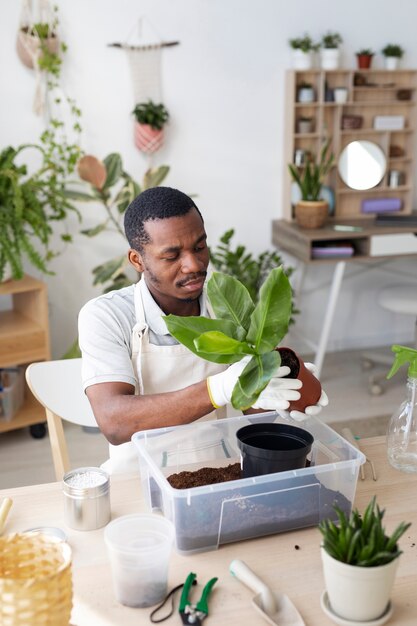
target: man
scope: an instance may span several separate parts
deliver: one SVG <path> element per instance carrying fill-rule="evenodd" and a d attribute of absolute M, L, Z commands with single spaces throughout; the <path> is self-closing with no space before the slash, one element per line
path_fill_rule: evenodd
<path fill-rule="evenodd" d="M 141 280 L 135 285 L 100 296 L 84 305 L 79 317 L 79 339 L 83 357 L 83 385 L 100 428 L 110 443 L 111 458 L 124 469 L 131 467 L 128 458 L 136 459 L 129 440 L 133 433 L 140 430 L 185 424 L 206 416 L 219 418 L 230 401 L 234 386 L 245 365 L 242 361 L 229 366 L 211 363 L 194 355 L 169 334 L 161 315 L 210 315 L 209 304 L 203 291 L 209 259 L 203 219 L 192 199 L 180 191 L 166 187 L 155 187 L 140 194 L 127 209 L 125 216 L 125 231 L 130 247 L 128 254 L 129 262 L 141 275 Z M 286 410 L 291 400 L 299 399 L 302 383 L 298 380 L 283 378 L 290 370 L 281 366 L 252 409 Z M 315 414 L 328 402 L 324 394 L 318 406 L 306 408 L 306 413 Z"/>

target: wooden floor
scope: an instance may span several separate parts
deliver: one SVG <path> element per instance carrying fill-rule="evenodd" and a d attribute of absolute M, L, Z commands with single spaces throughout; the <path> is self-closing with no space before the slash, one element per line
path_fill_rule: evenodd
<path fill-rule="evenodd" d="M 368 372 L 363 373 L 361 366 L 360 351 L 330 353 L 326 358 L 321 379 L 323 386 L 330 398 L 330 404 L 321 414 L 321 418 L 337 430 L 348 424 L 356 436 L 363 437 L 384 434 L 389 416 L 404 398 L 406 377 L 405 369 L 386 384 L 385 394 L 378 396 L 370 395 L 368 389 Z M 19 486 L 54 481 L 54 475 L 48 436 L 39 440 L 32 439 L 27 428 L 0 435 L 0 488 Z M 87 433 L 79 427 L 67 424 L 66 431 L 71 467 L 97 466 L 107 458 L 108 454 L 107 442 L 101 434 Z M 387 372 L 387 367 L 379 367 L 375 371 L 382 373 Z"/>

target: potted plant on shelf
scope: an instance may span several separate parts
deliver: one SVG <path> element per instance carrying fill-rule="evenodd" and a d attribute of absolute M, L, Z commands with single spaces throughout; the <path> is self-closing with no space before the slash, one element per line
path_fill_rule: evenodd
<path fill-rule="evenodd" d="M 300 227 L 309 229 L 322 227 L 326 222 L 328 214 L 328 202 L 321 198 L 322 185 L 334 162 L 334 155 L 330 150 L 330 140 L 324 143 L 318 160 L 317 157 L 310 155 L 304 166 L 298 168 L 293 164 L 287 164 L 292 178 L 298 186 L 301 193 L 301 200 L 295 205 L 295 218 Z"/>
<path fill-rule="evenodd" d="M 314 128 L 314 118 L 305 116 L 301 116 L 297 118 L 296 125 L 296 132 L 300 134 L 312 133 Z"/>
<path fill-rule="evenodd" d="M 313 64 L 313 52 L 318 49 L 318 45 L 313 42 L 310 36 L 307 33 L 302 37 L 290 39 L 289 42 L 292 52 L 293 68 L 297 70 L 308 70 L 312 68 Z"/>
<path fill-rule="evenodd" d="M 297 102 L 302 103 L 310 103 L 315 101 L 315 93 L 314 88 L 312 84 L 305 81 L 301 81 L 297 86 Z"/>
<path fill-rule="evenodd" d="M 338 518 L 338 525 L 327 519 L 320 522 L 319 529 L 323 537 L 321 552 L 327 597 L 325 593 L 322 598 L 322 604 L 324 611 L 355 623 L 368 622 L 381 618 L 390 611 L 390 596 L 401 552 L 398 546 L 398 541 L 411 524 L 402 522 L 389 537 L 386 533 L 382 521 L 385 511 L 379 509 L 374 496 L 368 505 L 362 517 L 357 510 L 353 510 L 349 518 L 335 505 Z"/>
<path fill-rule="evenodd" d="M 138 103 L 132 112 L 135 118 L 134 138 L 136 147 L 143 152 L 149 154 L 153 153 L 163 145 L 164 137 L 164 126 L 167 122 L 169 118 L 169 113 L 162 103 L 156 104 L 151 99 L 146 102 Z"/>
<path fill-rule="evenodd" d="M 339 47 L 343 40 L 340 34 L 335 32 L 329 32 L 322 37 L 320 46 L 321 48 L 320 54 L 321 62 L 321 68 L 325 70 L 333 70 L 339 68 L 340 56 L 340 49 Z"/>
<path fill-rule="evenodd" d="M 369 69 L 371 66 L 374 53 L 371 49 L 367 48 L 363 48 L 356 52 L 357 61 L 359 70 L 360 69 Z"/>
<path fill-rule="evenodd" d="M 404 49 L 400 45 L 396 44 L 387 44 L 382 50 L 382 54 L 384 55 L 385 63 L 385 68 L 388 70 L 396 70 L 399 64 L 399 60 L 403 57 L 404 53 Z"/>
<path fill-rule="evenodd" d="M 207 284 L 207 294 L 216 317 L 212 318 L 191 316 L 186 317 L 170 315 L 164 317 L 169 332 L 181 343 L 200 357 L 212 362 L 230 364 L 237 362 L 246 356 L 250 357 L 233 390 L 231 402 L 234 408 L 241 410 L 249 409 L 256 401 L 262 391 L 266 387 L 281 363 L 290 367 L 291 371 L 290 377 L 299 377 L 303 382 L 303 396 L 295 403 L 304 402 L 295 409 L 302 411 L 305 407 L 318 401 L 321 394 L 321 387 L 319 382 L 296 355 L 293 362 L 283 360 L 291 350 L 277 347 L 287 332 L 292 310 L 292 293 L 289 281 L 282 267 L 272 269 L 261 288 L 256 303 L 252 300 L 246 287 L 234 277 L 218 272 L 213 273 Z M 290 404 L 290 409 L 296 408 Z"/>

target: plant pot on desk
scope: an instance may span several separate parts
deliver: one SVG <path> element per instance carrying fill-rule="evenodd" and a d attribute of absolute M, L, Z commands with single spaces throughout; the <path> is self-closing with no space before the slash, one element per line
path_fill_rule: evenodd
<path fill-rule="evenodd" d="M 310 229 L 314 229 L 323 227 L 327 221 L 329 209 L 327 201 L 306 201 L 302 200 L 297 203 L 295 207 L 295 218 L 297 223 L 301 228 Z"/>

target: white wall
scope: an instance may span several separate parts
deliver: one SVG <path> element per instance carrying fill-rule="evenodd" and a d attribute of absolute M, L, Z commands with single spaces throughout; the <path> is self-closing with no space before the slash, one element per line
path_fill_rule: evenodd
<path fill-rule="evenodd" d="M 235 226 L 238 240 L 255 253 L 270 247 L 271 219 L 282 217 L 281 194 L 282 182 L 284 74 L 290 63 L 288 39 L 308 31 L 316 40 L 328 29 L 339 31 L 344 39 L 344 63 L 347 68 L 354 65 L 354 51 L 361 47 L 371 47 L 378 51 L 387 42 L 401 43 L 407 52 L 404 62 L 408 67 L 417 67 L 417 40 L 415 36 L 417 5 L 407 0 L 397 0 L 395 4 L 373 0 L 351 0 L 347 3 L 324 0 L 141 0 L 59 0 L 61 33 L 68 46 L 63 73 L 66 89 L 83 110 L 83 149 L 102 158 L 112 151 L 121 152 L 127 171 L 141 179 L 148 162 L 133 146 L 130 112 L 135 104 L 125 53 L 106 47 L 106 43 L 124 40 L 140 15 L 146 15 L 165 40 L 180 40 L 180 45 L 163 51 L 163 100 L 172 115 L 166 145 L 154 158 L 153 165 L 165 163 L 172 167 L 167 184 L 198 195 L 196 202 L 204 214 L 210 241 L 214 244 L 226 229 Z M 381 311 L 374 300 L 380 287 L 403 274 L 415 275 L 416 260 L 391 261 L 390 273 L 374 267 L 371 272 L 356 275 L 346 281 L 329 344 L 332 349 L 399 341 L 412 338 L 413 320 Z M 76 316 L 81 304 L 101 291 L 92 287 L 91 267 L 123 251 L 119 240 L 106 235 L 89 240 L 79 234 L 75 220 L 71 227 L 76 240 L 54 264 L 57 275 L 48 279 L 54 357 L 60 356 L 76 335 Z M 14 51 L 21 4 L 15 0 L 1 0 L 0 58 L 2 146 L 36 140 L 43 126 L 31 111 L 34 83 L 33 73 L 22 66 Z M 298 326 L 312 338 L 318 335 L 326 292 L 331 276 L 331 267 L 321 265 L 309 271 Z M 89 205 L 82 208 L 85 218 L 84 229 L 102 218 L 102 208 Z M 358 273 L 358 266 L 351 265 L 347 274 Z"/>

